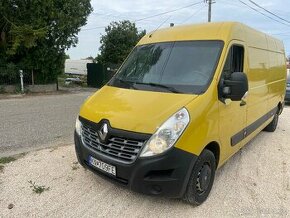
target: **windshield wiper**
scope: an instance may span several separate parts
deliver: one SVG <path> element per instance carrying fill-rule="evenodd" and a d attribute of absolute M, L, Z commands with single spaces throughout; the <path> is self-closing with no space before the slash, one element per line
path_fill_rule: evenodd
<path fill-rule="evenodd" d="M 183 93 L 173 87 L 168 86 L 161 84 L 153 83 L 149 82 L 151 83 L 136 82 L 135 82 L 133 83 L 135 84 L 148 85 L 150 86 L 163 88 L 173 93 Z"/>
<path fill-rule="evenodd" d="M 117 78 L 114 78 L 121 82 L 129 86 L 129 87 L 137 90 L 137 88 L 132 85 L 136 82 L 134 82 L 125 80 L 115 77 Z"/>

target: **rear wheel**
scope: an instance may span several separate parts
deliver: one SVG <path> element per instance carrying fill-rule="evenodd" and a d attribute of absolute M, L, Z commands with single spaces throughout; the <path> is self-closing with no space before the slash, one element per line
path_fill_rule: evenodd
<path fill-rule="evenodd" d="M 216 160 L 214 154 L 210 151 L 206 149 L 200 154 L 200 155 L 197 160 L 197 161 L 194 166 L 193 170 L 188 183 L 186 192 L 184 196 L 184 200 L 191 204 L 195 205 L 199 205 L 204 202 L 207 198 L 211 190 L 213 183 L 215 175 L 216 167 Z"/>
<path fill-rule="evenodd" d="M 273 119 L 264 129 L 264 131 L 270 132 L 274 132 L 276 130 L 279 118 L 279 114 L 278 114 L 279 112 L 277 111 L 273 118 Z"/>

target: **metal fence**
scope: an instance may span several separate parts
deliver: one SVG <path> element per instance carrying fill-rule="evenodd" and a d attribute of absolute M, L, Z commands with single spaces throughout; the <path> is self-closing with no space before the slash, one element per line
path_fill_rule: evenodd
<path fill-rule="evenodd" d="M 57 90 L 64 90 L 72 88 L 86 87 L 90 87 L 99 88 L 105 84 L 115 73 L 116 69 L 114 67 L 106 67 L 98 64 L 92 63 L 93 67 L 89 68 L 88 66 L 88 73 L 84 75 L 64 74 L 58 76 L 58 78 L 54 80 L 49 84 L 38 83 L 37 81 L 43 81 L 43 75 L 39 72 L 28 69 L 22 69 L 16 65 L 12 64 L 8 64 L 4 66 L 0 65 L 0 93 L 6 93 L 35 92 L 40 92 L 50 90 L 48 91 Z"/>
<path fill-rule="evenodd" d="M 24 69 L 25 70 L 17 68 L 19 67 L 0 66 L 0 85 L 15 85 L 20 84 L 20 72 L 22 72 L 24 84 L 31 85 L 33 82 L 31 71 Z"/>
<path fill-rule="evenodd" d="M 48 84 L 42 85 L 35 82 L 35 72 L 32 70 L 25 69 L 21 69 L 18 67 L 14 65 L 7 65 L 5 66 L 0 66 L 0 93 L 17 93 L 30 92 L 28 91 L 35 92 L 41 92 L 52 91 L 57 90 L 57 81 L 51 84 L 47 85 Z M 37 85 L 41 85 L 43 87 L 41 87 Z"/>

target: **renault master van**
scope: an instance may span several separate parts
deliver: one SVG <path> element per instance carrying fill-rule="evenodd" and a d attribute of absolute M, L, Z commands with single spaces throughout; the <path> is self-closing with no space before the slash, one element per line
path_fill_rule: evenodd
<path fill-rule="evenodd" d="M 205 201 L 209 194 L 213 184 L 216 170 L 256 135 L 262 130 L 273 132 L 277 126 L 279 116 L 283 110 L 286 84 L 286 62 L 284 48 L 282 42 L 242 24 L 233 22 L 221 22 L 196 25 L 180 26 L 157 30 L 144 36 L 133 50 L 115 75 L 106 85 L 85 101 L 76 120 L 75 147 L 78 160 L 83 166 L 100 175 L 124 185 L 137 192 L 153 195 L 181 198 L 192 204 L 198 205 Z"/>

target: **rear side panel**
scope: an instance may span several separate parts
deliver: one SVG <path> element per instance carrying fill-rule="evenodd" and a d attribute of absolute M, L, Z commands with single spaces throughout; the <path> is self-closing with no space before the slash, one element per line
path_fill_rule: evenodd
<path fill-rule="evenodd" d="M 277 106 L 277 102 L 282 102 L 284 98 L 285 94 L 286 84 L 286 69 L 285 62 L 286 62 L 284 53 L 272 52 L 273 51 L 269 52 L 269 68 L 267 80 L 268 86 L 268 109 L 275 108 L 273 107 Z"/>
<path fill-rule="evenodd" d="M 286 77 L 285 57 L 283 44 L 279 41 L 265 34 L 261 33 L 251 34 L 250 29 L 244 29 L 247 34 L 248 56 L 249 69 L 247 73 L 249 82 L 249 94 L 247 98 L 247 125 L 252 125 L 252 124 L 275 108 L 276 108 L 279 103 L 283 101 L 285 93 Z M 272 117 L 270 117 L 268 121 L 265 122 L 264 126 L 271 121 Z"/>
<path fill-rule="evenodd" d="M 249 85 L 249 93 L 247 99 L 247 124 L 250 124 L 256 121 L 260 117 L 267 113 L 269 109 L 267 104 L 268 98 L 268 89 L 267 78 L 269 73 L 268 71 L 269 67 L 268 58 L 268 51 L 253 47 L 248 47 L 248 54 L 249 68 L 247 73 L 248 77 Z"/>

